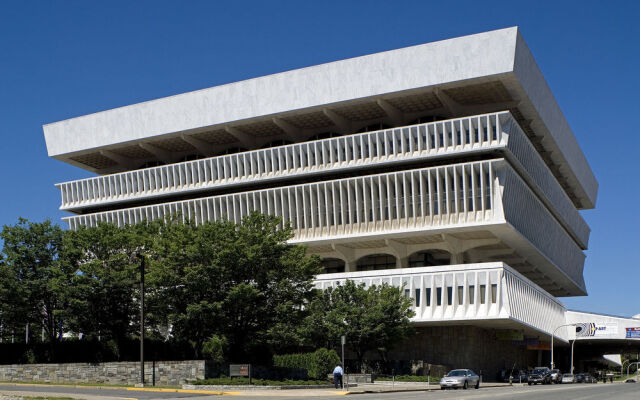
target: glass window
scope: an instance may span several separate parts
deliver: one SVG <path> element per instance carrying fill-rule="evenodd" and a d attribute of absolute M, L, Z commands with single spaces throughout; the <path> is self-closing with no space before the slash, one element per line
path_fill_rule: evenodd
<path fill-rule="evenodd" d="M 428 307 L 432 306 L 431 305 L 431 288 L 426 288 L 425 291 L 425 305 Z"/>
<path fill-rule="evenodd" d="M 486 285 L 480 285 L 480 302 L 481 304 L 485 304 L 486 300 Z"/>
<path fill-rule="evenodd" d="M 324 269 L 324 273 L 340 273 L 345 272 L 345 264 L 343 260 L 330 258 L 328 259 L 322 259 L 321 264 Z"/>
<path fill-rule="evenodd" d="M 437 299 L 437 306 L 441 306 L 442 304 L 442 288 L 438 286 L 436 295 Z"/>
<path fill-rule="evenodd" d="M 475 287 L 474 285 L 470 285 L 469 288 L 468 296 L 469 300 L 469 304 L 474 304 L 475 292 Z"/>
<path fill-rule="evenodd" d="M 405 289 L 404 292 L 405 298 L 409 298 L 410 296 L 410 291 L 409 289 Z"/>
<path fill-rule="evenodd" d="M 372 255 L 361 258 L 357 263 L 357 271 L 379 270 L 386 269 L 394 269 L 396 266 L 396 260 L 394 256 L 385 254 L 375 254 L 377 255 Z"/>
<path fill-rule="evenodd" d="M 421 291 L 418 287 L 416 290 L 415 288 L 415 307 L 420 307 Z"/>
<path fill-rule="evenodd" d="M 491 287 L 491 303 L 494 303 L 494 305 L 497 301 L 497 284 L 492 284 Z"/>
<path fill-rule="evenodd" d="M 447 287 L 447 303 L 448 305 L 452 305 L 453 299 L 453 287 Z"/>
<path fill-rule="evenodd" d="M 435 250 L 421 251 L 413 254 L 408 258 L 409 266 L 410 267 L 437 266 L 442 265 L 450 265 L 450 253 L 446 252 L 446 251 L 434 249 Z"/>
<path fill-rule="evenodd" d="M 458 286 L 457 294 L 458 298 L 458 304 L 461 305 L 463 304 L 463 297 L 464 287 L 462 286 Z"/>

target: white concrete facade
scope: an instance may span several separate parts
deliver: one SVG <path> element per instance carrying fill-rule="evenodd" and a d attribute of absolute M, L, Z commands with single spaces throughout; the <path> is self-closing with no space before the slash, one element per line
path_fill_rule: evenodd
<path fill-rule="evenodd" d="M 317 277 L 316 287 L 323 288 L 351 279 L 367 285 L 385 283 L 401 287 L 414 300 L 417 326 L 464 324 L 499 329 L 516 329 L 546 338 L 560 325 L 593 318 L 568 311 L 554 296 L 587 295 L 582 269 L 591 231 L 578 210 L 595 207 L 598 184 L 571 130 L 517 28 L 509 28 L 290 71 L 147 102 L 45 125 L 44 132 L 50 156 L 100 174 L 96 177 L 56 184 L 61 192 L 61 209 L 75 214 L 64 218 L 72 229 L 107 222 L 123 225 L 179 214 L 198 223 L 226 219 L 238 222 L 253 210 L 279 216 L 294 229 L 293 243 L 302 243 L 323 259 L 326 273 Z M 569 329 L 558 332 L 561 341 L 573 340 Z"/>

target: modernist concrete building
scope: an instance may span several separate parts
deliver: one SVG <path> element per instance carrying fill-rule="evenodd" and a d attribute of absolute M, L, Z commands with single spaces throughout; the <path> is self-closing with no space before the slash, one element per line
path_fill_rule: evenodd
<path fill-rule="evenodd" d="M 583 268 L 590 230 L 578 210 L 595 208 L 598 183 L 572 131 L 518 29 L 509 28 L 320 65 L 196 91 L 88 115 L 43 126 L 49 156 L 96 173 L 97 177 L 58 184 L 70 228 L 107 221 L 121 225 L 179 213 L 198 222 L 225 218 L 237 221 L 253 210 L 280 216 L 295 228 L 294 242 L 303 243 L 324 259 L 325 273 L 316 278 L 320 289 L 350 279 L 371 284 L 385 282 L 404 287 L 406 295 L 413 298 L 420 335 L 398 357 L 449 366 L 492 370 L 516 364 L 521 367 L 549 362 L 548 345 L 554 331 L 561 346 L 576 337 L 572 329 L 558 328 L 571 322 L 606 327 L 587 337 L 623 341 L 626 328 L 640 327 L 640 321 L 569 312 L 556 296 L 586 296 Z"/>

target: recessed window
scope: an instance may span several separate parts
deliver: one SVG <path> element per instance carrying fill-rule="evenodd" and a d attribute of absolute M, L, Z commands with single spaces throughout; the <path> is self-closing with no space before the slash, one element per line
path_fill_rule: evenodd
<path fill-rule="evenodd" d="M 468 289 L 469 289 L 468 296 L 469 300 L 469 304 L 474 304 L 475 292 L 475 287 L 474 285 L 470 285 Z"/>
<path fill-rule="evenodd" d="M 491 303 L 495 304 L 497 301 L 497 284 L 492 284 L 491 287 Z"/>
<path fill-rule="evenodd" d="M 433 249 L 435 250 L 421 251 L 413 254 L 409 257 L 408 261 L 409 267 L 413 268 L 414 267 L 435 266 L 444 265 L 450 265 L 450 253 L 443 250 Z"/>
<path fill-rule="evenodd" d="M 485 304 L 486 302 L 486 285 L 480 285 L 480 302 L 481 304 Z"/>
<path fill-rule="evenodd" d="M 417 289 L 415 289 L 415 307 L 420 307 L 421 291 L 419 288 Z"/>
<path fill-rule="evenodd" d="M 405 289 L 404 292 L 405 298 L 409 298 L 410 296 L 410 291 L 409 289 Z"/>
<path fill-rule="evenodd" d="M 425 305 L 428 307 L 432 306 L 431 305 L 431 288 L 426 288 L 425 291 Z"/>
<path fill-rule="evenodd" d="M 463 304 L 463 299 L 464 287 L 462 286 L 458 286 L 457 294 L 458 298 L 458 304 L 461 305 Z"/>
<path fill-rule="evenodd" d="M 437 306 L 441 306 L 442 304 L 442 288 L 438 286 L 436 295 L 437 299 Z"/>
<path fill-rule="evenodd" d="M 361 258 L 357 263 L 357 271 L 379 270 L 388 269 L 394 269 L 396 266 L 396 260 L 394 256 L 385 254 L 374 254 L 376 255 L 371 255 Z"/>
<path fill-rule="evenodd" d="M 449 286 L 448 288 L 447 286 L 447 303 L 448 305 L 452 305 L 453 301 L 453 287 Z"/>
<path fill-rule="evenodd" d="M 321 264 L 324 269 L 324 273 L 340 273 L 345 272 L 345 264 L 343 260 L 332 258 L 322 259 Z"/>

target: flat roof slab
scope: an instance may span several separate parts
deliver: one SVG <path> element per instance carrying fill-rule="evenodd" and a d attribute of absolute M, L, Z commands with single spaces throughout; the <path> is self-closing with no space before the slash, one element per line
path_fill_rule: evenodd
<path fill-rule="evenodd" d="M 83 167 L 71 157 L 99 150 L 109 150 L 125 144 L 145 143 L 164 136 L 173 137 L 183 132 L 190 132 L 209 127 L 233 127 L 263 119 L 284 116 L 311 110 L 322 110 L 333 105 L 362 102 L 395 94 L 460 87 L 493 81 L 501 81 L 514 99 L 525 120 L 530 122 L 531 127 L 555 163 L 560 166 L 579 208 L 595 207 L 598 184 L 569 126 L 517 28 L 504 29 L 410 47 L 289 71 L 172 96 L 48 124 L 43 127 L 49 156 Z"/>

